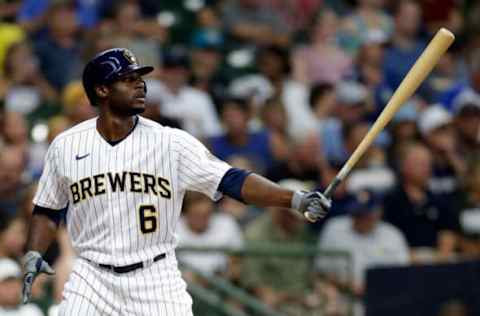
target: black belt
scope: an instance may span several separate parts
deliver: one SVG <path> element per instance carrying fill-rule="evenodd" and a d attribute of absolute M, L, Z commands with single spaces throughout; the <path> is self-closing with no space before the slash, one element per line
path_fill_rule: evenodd
<path fill-rule="evenodd" d="M 147 264 L 143 262 L 138 262 L 133 264 L 124 266 L 116 266 L 105 264 L 96 264 L 100 267 L 120 274 L 130 272 L 140 268 L 144 268 Z M 156 262 L 165 258 L 167 254 L 163 253 L 158 255 L 153 258 L 153 262 Z"/>

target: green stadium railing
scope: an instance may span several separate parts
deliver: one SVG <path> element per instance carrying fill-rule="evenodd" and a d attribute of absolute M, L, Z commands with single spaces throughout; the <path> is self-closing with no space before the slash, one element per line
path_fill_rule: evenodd
<path fill-rule="evenodd" d="M 188 290 L 191 295 L 195 298 L 194 307 L 197 302 L 200 302 L 212 309 L 216 311 L 216 314 L 223 316 L 249 316 L 245 313 L 235 308 L 224 302 L 223 298 L 213 291 L 191 281 L 188 285 Z"/>
<path fill-rule="evenodd" d="M 236 256 L 272 257 L 273 256 L 290 258 L 293 257 L 309 257 L 313 258 L 322 256 L 343 258 L 347 262 L 348 277 L 352 279 L 353 273 L 353 267 L 350 253 L 342 251 L 330 250 L 321 250 L 317 247 L 313 246 L 307 246 L 303 244 L 292 244 L 288 245 L 276 243 L 256 243 L 240 249 L 235 249 L 223 247 L 181 247 L 177 248 L 177 252 L 223 253 L 227 255 Z M 255 315 L 262 316 L 283 316 L 279 312 L 274 310 L 250 294 L 242 288 L 236 286 L 224 278 L 213 275 L 208 275 L 182 262 L 181 265 L 182 269 L 190 271 L 202 278 L 212 290 L 233 299 L 247 308 Z M 237 314 L 224 314 L 226 304 L 222 299 L 220 305 L 215 305 L 215 300 L 211 299 L 208 303 L 212 308 L 215 308 L 225 315 L 233 316 Z M 196 284 L 189 283 L 189 290 L 193 288 L 198 289 Z M 191 291 L 191 294 L 196 298 L 197 294 Z M 312 263 L 312 272 L 316 269 Z"/>
<path fill-rule="evenodd" d="M 201 277 L 207 283 L 209 287 L 215 290 L 225 296 L 232 298 L 259 316 L 283 316 L 283 315 L 275 311 L 253 296 L 249 294 L 243 289 L 235 285 L 223 278 L 214 275 L 210 275 L 183 263 L 180 267 L 184 270 L 187 270 Z M 189 289 L 195 283 L 189 282 Z"/>

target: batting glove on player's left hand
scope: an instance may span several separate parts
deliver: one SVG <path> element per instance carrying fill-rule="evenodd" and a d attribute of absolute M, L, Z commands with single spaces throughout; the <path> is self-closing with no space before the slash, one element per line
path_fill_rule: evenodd
<path fill-rule="evenodd" d="M 310 222 L 315 222 L 322 218 L 326 216 L 331 207 L 331 200 L 324 196 L 322 193 L 314 191 L 310 192 L 296 191 L 292 198 L 292 208 L 296 209 L 307 218 Z"/>
<path fill-rule="evenodd" d="M 22 263 L 23 261 L 24 274 L 22 294 L 22 302 L 25 304 L 30 300 L 32 287 L 34 281 L 37 275 L 41 273 L 47 273 L 45 274 L 53 275 L 55 272 L 46 261 L 44 261 L 40 253 L 35 251 L 29 251 L 23 258 Z"/>

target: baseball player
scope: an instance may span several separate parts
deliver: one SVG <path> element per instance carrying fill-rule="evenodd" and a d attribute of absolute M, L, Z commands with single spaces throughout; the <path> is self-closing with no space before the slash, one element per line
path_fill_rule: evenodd
<path fill-rule="evenodd" d="M 294 192 L 282 188 L 258 175 L 234 168 L 216 158 L 197 140 L 183 131 L 162 126 L 138 115 L 144 111 L 147 88 L 142 76 L 152 71 L 153 67 L 139 65 L 134 55 L 128 49 L 114 48 L 98 54 L 85 66 L 82 81 L 91 105 L 98 107 L 99 116 L 83 122 L 63 132 L 52 142 L 46 155 L 45 166 L 34 200 L 34 207 L 26 254 L 23 261 L 24 271 L 23 302 L 29 301 L 33 281 L 39 273 L 53 274 L 53 269 L 41 258 L 55 237 L 61 216 L 61 210 L 66 208 L 66 226 L 77 256 L 71 275 L 64 287 L 63 300 L 59 308 L 60 315 L 192 315 L 192 302 L 178 268 L 174 250 L 177 243 L 175 232 L 186 190 L 200 191 L 216 201 L 224 194 L 240 201 L 261 206 L 291 207 L 302 213 L 312 222 L 325 216 L 330 207 L 330 200 L 317 192 Z"/>

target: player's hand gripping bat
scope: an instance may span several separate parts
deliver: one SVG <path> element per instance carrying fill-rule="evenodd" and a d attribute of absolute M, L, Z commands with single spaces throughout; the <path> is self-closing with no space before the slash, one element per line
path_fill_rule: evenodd
<path fill-rule="evenodd" d="M 390 99 L 386 106 L 368 132 L 345 164 L 325 190 L 324 196 L 330 198 L 338 185 L 344 180 L 355 165 L 360 159 L 376 137 L 393 117 L 400 107 L 403 104 L 413 95 L 416 90 L 429 74 L 455 39 L 454 34 L 445 28 L 441 28 L 430 42 L 421 55 L 409 71 Z"/>

